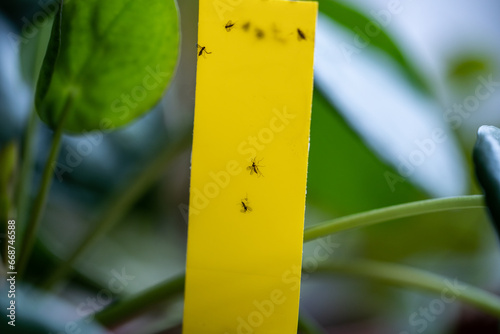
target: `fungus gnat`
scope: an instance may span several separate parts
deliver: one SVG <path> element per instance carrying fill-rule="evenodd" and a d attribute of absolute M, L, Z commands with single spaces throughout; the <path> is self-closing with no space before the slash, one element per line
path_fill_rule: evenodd
<path fill-rule="evenodd" d="M 208 52 L 205 46 L 202 47 L 201 45 L 197 44 L 197 48 L 199 49 L 198 56 L 202 56 L 204 52 L 206 54 L 210 54 L 213 52 Z"/>
<path fill-rule="evenodd" d="M 255 28 L 256 37 L 259 39 L 261 39 L 265 37 L 265 35 L 264 31 L 258 28 L 256 30 Z"/>
<path fill-rule="evenodd" d="M 250 22 L 246 22 L 248 23 L 245 23 L 242 27 L 243 30 L 248 31 L 250 27 L 251 23 Z"/>
<path fill-rule="evenodd" d="M 234 24 L 230 19 L 225 26 L 226 31 L 228 32 L 232 31 L 230 30 L 235 26 L 235 22 Z"/>
<path fill-rule="evenodd" d="M 257 161 L 256 158 L 252 158 L 251 161 L 251 165 L 247 167 L 247 171 L 248 169 L 250 171 L 250 175 L 253 175 L 254 173 L 258 176 L 263 176 L 263 175 L 259 168 L 263 166 L 260 165 L 260 162 L 263 160 Z"/>
<path fill-rule="evenodd" d="M 306 40 L 306 36 L 304 32 L 302 30 L 298 29 L 297 30 L 299 40 Z"/>
<path fill-rule="evenodd" d="M 242 207 L 240 211 L 242 213 L 252 212 L 252 208 L 249 206 L 248 197 L 248 196 L 246 197 L 240 201 L 241 207 Z"/>

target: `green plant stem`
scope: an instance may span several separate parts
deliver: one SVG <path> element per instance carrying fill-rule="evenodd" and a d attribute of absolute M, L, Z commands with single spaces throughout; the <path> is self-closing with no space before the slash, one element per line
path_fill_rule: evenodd
<path fill-rule="evenodd" d="M 398 264 L 386 263 L 376 261 L 360 260 L 348 260 L 350 261 L 332 263 L 318 268 L 318 272 L 333 272 L 375 280 L 385 284 L 437 294 L 442 298 L 442 294 L 448 299 L 455 299 L 475 307 L 500 319 L 500 298 L 497 296 L 484 290 L 474 287 L 459 281 L 425 271 Z"/>
<path fill-rule="evenodd" d="M 185 279 L 185 275 L 183 274 L 168 280 L 127 299 L 126 299 L 99 312 L 95 316 L 96 320 L 107 327 L 111 327 L 118 324 L 126 319 L 147 311 L 148 310 L 174 296 L 182 294 L 184 290 Z"/>
<path fill-rule="evenodd" d="M 468 196 L 427 200 L 384 208 L 344 217 L 324 222 L 309 228 L 305 230 L 304 243 L 327 235 L 350 229 L 374 224 L 399 218 L 434 212 L 457 209 L 478 208 L 484 208 L 483 195 Z M 362 262 L 358 261 L 354 263 L 340 263 L 333 265 L 328 269 L 363 276 L 377 278 L 386 282 L 415 288 L 419 287 L 429 292 L 440 292 L 443 287 L 444 278 L 418 270 L 390 264 L 381 265 L 366 261 Z M 109 326 L 124 321 L 127 317 L 140 313 L 144 307 L 150 307 L 159 302 L 164 300 L 164 288 L 168 292 L 172 282 L 168 281 L 134 297 L 129 299 L 99 313 L 98 320 L 105 325 Z M 470 287 L 467 293 L 462 294 L 460 299 L 496 315 L 500 310 L 500 301 L 497 297 L 479 289 Z M 421 282 L 412 280 L 413 273 L 420 274 Z M 383 273 L 388 268 L 394 270 Z M 396 274 L 392 280 L 390 274 Z M 179 276 L 178 281 L 184 278 Z"/>
<path fill-rule="evenodd" d="M 120 191 L 110 204 L 106 212 L 91 231 L 78 246 L 74 252 L 64 261 L 42 285 L 46 290 L 51 288 L 68 274 L 74 262 L 92 245 L 118 222 L 128 212 L 130 208 L 145 192 L 164 172 L 166 168 L 170 163 L 179 153 L 188 148 L 191 142 L 192 133 L 188 131 L 183 131 L 181 135 L 161 154 L 156 158 L 143 170 L 141 170 L 137 177 L 127 187 L 124 191 Z"/>
<path fill-rule="evenodd" d="M 33 149 L 36 136 L 38 132 L 38 119 L 34 102 L 33 100 L 31 107 L 23 143 L 21 162 L 21 168 L 19 180 L 16 189 L 16 201 L 15 205 L 16 211 L 16 230 L 18 235 L 17 242 L 22 243 L 21 237 L 24 233 L 26 221 L 26 213 L 29 212 L 28 204 L 28 200 L 33 171 L 33 162 L 34 158 Z M 48 36 L 46 41 L 40 36 L 44 34 L 39 34 L 31 40 L 35 43 L 34 50 L 34 57 L 32 65 L 33 66 L 31 75 L 32 89 L 36 92 L 36 85 L 48 42 Z"/>
<path fill-rule="evenodd" d="M 127 319 L 146 312 L 157 305 L 171 298 L 184 292 L 185 284 L 185 274 L 182 274 L 172 279 L 170 279 L 138 294 L 122 301 L 95 314 L 95 318 L 98 322 L 106 327 L 110 328 L 119 324 Z M 319 329 L 315 323 L 302 315 L 299 318 L 299 325 L 307 334 L 323 334 L 324 332 Z"/>
<path fill-rule="evenodd" d="M 372 225 L 397 219 L 429 213 L 449 210 L 483 208 L 485 207 L 483 195 L 472 195 L 468 196 L 454 197 L 434 199 L 402 204 L 351 215 L 323 222 L 305 229 L 304 236 L 304 242 L 309 241 L 342 231 Z"/>
<path fill-rule="evenodd" d="M 466 303 L 496 317 L 500 318 L 500 297 L 486 291 L 449 278 L 418 269 L 402 265 L 364 260 L 349 260 L 334 262 L 318 268 L 317 273 L 338 273 L 361 278 L 370 279 L 393 286 L 436 294 L 440 297 L 444 294 L 446 298 L 452 302 L 456 300 Z M 96 320 L 107 327 L 112 327 L 144 312 L 165 301 L 169 298 L 182 292 L 184 288 L 185 275 L 181 275 L 175 278 L 159 284 L 136 295 L 111 306 L 96 314 Z M 322 333 L 320 328 L 303 316 L 299 320 L 299 326 L 308 333 L 315 334 Z"/>
<path fill-rule="evenodd" d="M 33 105 L 29 118 L 26 133 L 24 140 L 24 146 L 22 154 L 22 159 L 20 176 L 17 188 L 16 204 L 17 216 L 17 220 L 16 222 L 18 234 L 22 235 L 25 229 L 25 225 L 27 208 L 27 200 L 29 191 L 29 187 L 32 176 L 33 158 L 34 160 L 33 151 L 34 141 L 37 131 L 37 116 Z M 22 239 L 20 238 L 17 241 L 22 244 Z"/>
<path fill-rule="evenodd" d="M 17 268 L 18 278 L 21 279 L 25 272 L 36 238 L 37 232 L 46 203 L 53 177 L 53 169 L 60 150 L 62 135 L 65 121 L 72 107 L 73 101 L 73 95 L 69 95 L 65 103 L 59 122 L 56 127 L 48 159 L 45 166 L 39 191 L 34 203 L 33 209 L 26 228 L 22 243 L 19 261 L 18 260 Z"/>

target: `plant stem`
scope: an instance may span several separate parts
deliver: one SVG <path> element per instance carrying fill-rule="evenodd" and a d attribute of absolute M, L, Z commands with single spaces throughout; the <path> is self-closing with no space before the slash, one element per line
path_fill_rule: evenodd
<path fill-rule="evenodd" d="M 16 190 L 16 230 L 18 235 L 17 242 L 22 243 L 21 237 L 24 233 L 26 221 L 26 213 L 29 212 L 28 203 L 28 198 L 30 191 L 30 186 L 32 178 L 34 157 L 33 152 L 33 148 L 38 130 L 38 120 L 34 100 L 32 103 L 24 138 L 24 144 L 22 150 L 21 170 L 19 179 Z M 36 93 L 36 85 L 43 60 L 45 56 L 45 49 L 48 43 L 50 29 L 46 37 L 39 32 L 32 40 L 35 44 L 34 49 L 34 57 L 32 65 L 31 82 L 32 90 Z"/>
<path fill-rule="evenodd" d="M 65 121 L 72 107 L 73 101 L 73 95 L 70 94 L 65 103 L 59 122 L 56 127 L 48 159 L 45 166 L 39 191 L 34 203 L 33 209 L 24 234 L 20 256 L 17 266 L 18 278 L 21 279 L 25 271 L 33 248 L 35 243 L 37 231 L 43 214 L 53 177 L 53 167 L 59 154 L 63 130 Z"/>
<path fill-rule="evenodd" d="M 32 176 L 33 158 L 34 160 L 33 151 L 34 138 L 37 132 L 37 119 L 34 104 L 30 113 L 26 133 L 24 140 L 24 146 L 22 154 L 22 159 L 20 176 L 17 188 L 16 208 L 17 212 L 17 230 L 19 235 L 23 235 L 25 228 L 25 223 L 26 217 L 25 212 L 27 212 L 27 200 L 29 191 L 29 187 Z M 17 241 L 22 244 L 22 239 L 20 238 Z"/>
<path fill-rule="evenodd" d="M 357 227 L 366 226 L 394 219 L 427 213 L 454 209 L 477 208 L 484 207 L 483 196 L 467 196 L 459 197 L 429 200 L 399 205 L 375 210 L 331 220 L 306 229 L 304 239 L 304 243 L 327 235 Z M 328 269 L 372 278 L 394 284 L 423 289 L 427 291 L 440 293 L 443 287 L 444 278 L 419 270 L 395 265 L 385 264 L 384 268 L 381 264 L 365 261 L 351 263 L 339 263 L 331 265 Z M 164 299 L 171 286 L 175 284 L 170 280 L 138 295 L 104 310 L 97 314 L 97 318 L 102 324 L 109 326 L 124 321 L 128 317 L 142 312 L 144 307 L 151 307 Z M 476 288 L 469 287 L 466 293 L 462 293 L 460 300 L 486 310 L 493 314 L 500 316 L 500 300 L 495 296 Z M 180 276 L 175 280 L 183 280 L 185 276 Z M 419 277 L 418 281 L 413 279 Z M 394 274 L 395 278 L 390 277 Z"/>
<path fill-rule="evenodd" d="M 106 327 L 111 327 L 118 324 L 128 318 L 139 314 L 146 311 L 160 303 L 165 301 L 169 298 L 182 293 L 184 291 L 185 275 L 183 274 L 168 280 L 142 292 L 135 296 L 124 300 L 105 309 L 99 312 L 95 315 L 95 319 Z"/>
<path fill-rule="evenodd" d="M 145 312 L 170 298 L 183 293 L 185 286 L 185 273 L 168 280 L 142 292 L 137 295 L 122 301 L 95 314 L 95 318 L 98 322 L 106 327 L 110 328 L 119 324 L 125 320 Z M 299 325 L 307 334 L 323 334 L 324 332 L 319 329 L 315 323 L 302 315 L 299 318 Z"/>
<path fill-rule="evenodd" d="M 353 228 L 360 227 L 404 217 L 427 213 L 454 209 L 477 208 L 484 208 L 483 196 L 466 196 L 460 197 L 428 200 L 389 207 L 344 217 L 324 222 L 305 230 L 304 243 L 327 235 Z M 446 278 L 420 270 L 393 264 L 387 264 L 368 261 L 356 261 L 347 263 L 340 262 L 329 265 L 324 271 L 333 271 L 375 279 L 390 284 L 437 293 L 441 293 L 446 286 Z M 164 300 L 170 293 L 172 285 L 180 288 L 180 281 L 185 280 L 183 275 L 172 281 L 168 281 L 129 299 L 104 310 L 97 314 L 97 320 L 106 326 L 111 326 L 139 313 L 146 307 L 151 307 Z M 467 288 L 455 297 L 464 302 L 475 306 L 493 315 L 500 317 L 500 299 L 494 295 L 475 287 L 467 286 Z M 312 334 L 321 333 L 317 327 L 306 326 L 311 323 L 302 317 L 299 322 L 303 329 Z"/>
<path fill-rule="evenodd" d="M 424 270 L 409 267 L 403 265 L 364 260 L 349 260 L 330 263 L 326 266 L 319 267 L 317 272 L 338 273 L 375 280 L 382 283 L 407 289 L 412 289 L 435 294 L 441 297 L 443 293 L 450 302 L 458 300 L 475 307 L 500 319 L 500 297 L 486 291 L 449 278 L 428 272 Z M 96 320 L 107 327 L 112 327 L 146 311 L 169 298 L 182 292 L 184 288 L 185 275 L 181 275 L 175 278 L 159 284 L 133 297 L 124 300 L 107 308 L 96 314 Z M 303 316 L 299 320 L 299 326 L 308 333 L 315 334 L 322 333 L 320 328 Z"/>
<path fill-rule="evenodd" d="M 342 231 L 376 224 L 396 219 L 429 213 L 443 211 L 459 209 L 485 208 L 483 195 L 472 195 L 470 196 L 453 197 L 434 199 L 402 204 L 351 215 L 323 222 L 305 229 L 304 236 L 304 242 L 309 241 Z"/>
<path fill-rule="evenodd" d="M 145 169 L 141 171 L 132 183 L 123 191 L 118 192 L 116 197 L 111 202 L 106 212 L 91 231 L 79 245 L 76 249 L 53 273 L 42 285 L 44 288 L 49 289 L 66 276 L 77 258 L 85 252 L 89 246 L 93 244 L 108 231 L 128 212 L 131 207 L 138 199 L 164 172 L 166 167 L 177 155 L 188 147 L 191 142 L 192 134 L 188 131 L 183 131 L 181 135 L 161 154 L 150 163 Z"/>
<path fill-rule="evenodd" d="M 339 273 L 371 279 L 387 284 L 400 287 L 438 294 L 441 297 L 443 293 L 449 299 L 458 300 L 475 307 L 500 319 L 500 297 L 486 291 L 452 279 L 425 271 L 398 264 L 386 263 L 376 261 L 360 260 L 348 260 L 350 261 L 331 263 L 323 267 L 318 268 L 318 272 L 332 272 Z"/>

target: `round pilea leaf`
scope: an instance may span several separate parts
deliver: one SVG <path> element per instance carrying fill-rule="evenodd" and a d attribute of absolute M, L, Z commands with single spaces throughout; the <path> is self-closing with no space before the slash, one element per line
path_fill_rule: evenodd
<path fill-rule="evenodd" d="M 493 126 L 481 126 L 478 131 L 478 138 L 474 148 L 473 156 L 477 178 L 482 187 L 485 194 L 486 203 L 490 212 L 498 235 L 500 236 L 500 129 Z"/>
<path fill-rule="evenodd" d="M 55 17 L 51 38 L 39 77 L 36 95 L 36 108 L 41 119 L 54 129 L 63 117 L 63 111 L 68 110 L 63 127 L 66 131 L 77 133 L 95 130 L 106 130 L 125 125 L 139 117 L 156 105 L 173 77 L 178 59 L 180 38 L 178 13 L 175 0 L 151 0 L 147 1 L 131 0 L 95 0 L 75 1 L 63 0 Z"/>

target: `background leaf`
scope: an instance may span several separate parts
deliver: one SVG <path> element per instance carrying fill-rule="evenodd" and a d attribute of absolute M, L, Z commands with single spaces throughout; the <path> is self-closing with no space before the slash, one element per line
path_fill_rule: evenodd
<path fill-rule="evenodd" d="M 396 204 L 425 199 L 425 195 L 419 191 L 408 181 L 401 179 L 394 179 L 392 190 L 384 175 L 389 172 L 393 177 L 397 175 L 397 171 L 380 160 L 363 142 L 360 138 L 346 123 L 336 110 L 319 90 L 315 89 L 314 93 L 311 132 L 311 142 L 308 178 L 308 194 L 307 198 L 310 203 L 341 216 Z"/>
<path fill-rule="evenodd" d="M 353 37 L 327 17 L 319 16 L 316 43 L 315 76 L 316 85 L 330 103 L 334 104 L 350 126 L 355 130 L 369 147 L 383 160 L 394 166 L 398 171 L 397 175 L 408 180 L 422 189 L 432 196 L 438 197 L 462 195 L 468 190 L 469 186 L 464 158 L 453 133 L 441 114 L 440 105 L 431 97 L 420 92 L 412 86 L 402 70 L 393 60 L 373 47 L 369 47 L 347 59 L 339 46 L 350 44 Z"/>
<path fill-rule="evenodd" d="M 104 1 L 70 1 L 63 5 L 60 22 L 56 19 L 47 54 L 42 69 L 37 88 L 36 103 L 37 110 L 43 121 L 54 127 L 60 118 L 63 107 L 70 95 L 74 96 L 72 110 L 65 123 L 65 130 L 80 133 L 97 129 L 102 130 L 122 126 L 132 121 L 153 107 L 162 96 L 173 75 L 177 63 L 179 44 L 179 25 L 176 5 L 173 0 L 158 0 L 150 1 L 146 4 L 138 1 L 114 0 Z"/>
<path fill-rule="evenodd" d="M 385 53 L 397 63 L 400 65 L 401 69 L 410 82 L 419 90 L 427 94 L 431 94 L 431 90 L 422 76 L 412 63 L 408 61 L 404 54 L 393 40 L 385 27 L 391 23 L 392 17 L 384 18 L 382 16 L 376 17 L 368 17 L 355 8 L 342 3 L 336 0 L 319 0 L 319 10 L 337 23 L 350 30 L 360 37 L 361 42 L 377 48 Z M 369 31 L 373 27 L 378 27 L 378 33 L 374 33 L 371 37 Z M 348 47 L 357 48 L 360 52 L 363 48 L 358 48 L 354 42 Z"/>

